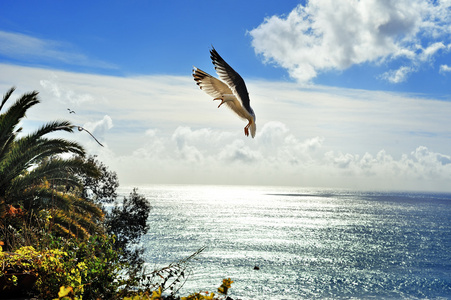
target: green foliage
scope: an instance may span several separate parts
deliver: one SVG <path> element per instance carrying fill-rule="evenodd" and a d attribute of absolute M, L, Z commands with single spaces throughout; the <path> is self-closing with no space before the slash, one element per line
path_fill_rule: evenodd
<path fill-rule="evenodd" d="M 181 300 L 216 300 L 221 298 L 214 298 L 215 294 L 213 293 L 203 292 L 199 292 L 190 295 L 186 297 L 181 297 Z M 227 279 L 223 279 L 223 283 L 221 285 L 218 289 L 218 292 L 223 295 L 224 299 L 226 297 L 228 293 L 228 289 L 231 288 L 231 284 L 234 282 L 229 278 Z"/>
<path fill-rule="evenodd" d="M 17 205 L 4 204 L 4 213 L 0 219 L 0 239 L 6 243 L 5 249 L 9 250 L 13 250 L 23 246 L 45 244 L 44 240 L 50 235 L 59 236 L 71 239 L 83 240 L 94 234 L 103 234 L 103 227 L 102 222 L 104 215 L 100 208 L 92 203 L 71 194 L 59 192 L 52 189 L 48 182 L 44 182 L 44 184 L 34 186 L 32 193 L 34 193 L 35 204 L 31 206 L 29 210 L 23 209 L 23 205 Z M 25 196 L 29 191 L 24 191 Z"/>
<path fill-rule="evenodd" d="M 64 181 L 77 182 L 76 174 L 81 171 L 94 176 L 98 176 L 97 170 L 90 165 L 83 163 L 79 160 L 66 161 L 62 160 L 58 163 L 46 164 L 40 163 L 50 157 L 65 153 L 70 153 L 84 156 L 85 152 L 82 146 L 77 143 L 63 139 L 47 138 L 47 134 L 60 131 L 73 132 L 73 125 L 67 121 L 55 121 L 46 123 L 37 130 L 27 135 L 18 137 L 22 130 L 19 126 L 20 122 L 25 116 L 28 109 L 39 103 L 38 92 L 34 91 L 23 95 L 12 104 L 5 112 L 0 114 L 0 197 L 10 204 L 20 198 L 17 198 L 23 190 L 41 182 L 43 178 L 58 184 Z M 0 109 L 1 111 L 15 89 L 11 88 L 4 96 Z M 39 168 L 29 169 L 38 165 Z"/>
<path fill-rule="evenodd" d="M 123 300 L 173 300 L 177 299 L 182 300 L 215 300 L 226 299 L 228 290 L 233 282 L 230 278 L 227 279 L 223 279 L 223 283 L 221 285 L 218 289 L 219 293 L 223 295 L 221 296 L 215 297 L 215 293 L 206 291 L 196 292 L 184 297 L 179 297 L 175 298 L 173 295 L 165 296 L 162 295 L 163 291 L 161 287 L 151 292 L 144 292 L 146 293 L 138 292 L 123 298 Z M 226 290 L 223 289 L 226 288 Z"/>
<path fill-rule="evenodd" d="M 106 219 L 99 204 L 113 202 L 117 197 L 116 189 L 119 185 L 117 175 L 92 156 L 86 159 L 83 147 L 77 143 L 61 139 L 48 138 L 49 133 L 62 131 L 73 132 L 74 125 L 66 121 L 56 121 L 47 123 L 34 132 L 21 137 L 22 128 L 18 126 L 28 110 L 40 102 L 37 91 L 20 96 L 5 112 L 0 113 L 0 286 L 2 295 L 8 291 L 14 293 L 27 284 L 29 290 L 42 299 L 131 299 L 135 300 L 144 299 L 181 299 L 175 295 L 185 282 L 190 272 L 189 262 L 201 252 L 203 247 L 189 257 L 173 263 L 166 267 L 147 273 L 143 270 L 142 248 L 133 247 L 149 230 L 147 221 L 151 207 L 146 198 L 135 189 L 108 213 Z M 213 293 L 200 292 L 181 298 L 186 300 L 203 299 L 216 299 Z M 226 296 L 232 282 L 229 278 L 224 280 L 218 291 Z M 4 96 L 0 106 L 1 112 L 14 91 L 13 87 Z M 62 159 L 60 154 L 73 154 L 68 158 Z M 161 295 L 169 292 L 168 296 Z"/>
<path fill-rule="evenodd" d="M 0 114 L 0 240 L 4 242 L 6 249 L 11 250 L 21 246 L 34 245 L 29 242 L 40 239 L 42 231 L 42 225 L 38 216 L 42 210 L 49 211 L 52 218 L 52 226 L 47 228 L 61 235 L 79 238 L 86 238 L 90 235 L 99 231 L 99 224 L 104 215 L 99 208 L 84 201 L 73 195 L 59 190 L 62 186 L 71 185 L 81 187 L 79 179 L 81 173 L 86 176 L 96 177 L 100 175 L 99 170 L 91 163 L 76 157 L 65 159 L 59 158 L 60 154 L 70 154 L 83 157 L 85 152 L 82 146 L 75 142 L 57 138 L 48 138 L 48 134 L 55 132 L 73 132 L 73 125 L 67 121 L 58 121 L 48 122 L 35 131 L 27 135 L 19 136 L 23 129 L 19 125 L 21 120 L 25 117 L 27 110 L 39 103 L 38 92 L 34 91 L 23 95 L 13 102 L 10 107 Z M 12 87 L 4 96 L 0 106 L 1 112 L 14 91 Z M 22 214 L 8 213 L 11 208 L 21 209 Z M 24 228 L 30 229 L 26 234 Z"/>
<path fill-rule="evenodd" d="M 186 297 L 182 297 L 181 300 L 211 300 L 216 299 L 218 298 L 214 298 L 215 293 L 202 292 L 199 292 L 191 294 Z"/>
<path fill-rule="evenodd" d="M 100 176 L 94 177 L 87 174 L 81 174 L 80 176 L 82 187 L 82 196 L 86 199 L 88 199 L 96 203 L 111 203 L 117 198 L 117 194 L 116 190 L 119 186 L 118 178 L 116 172 L 110 170 L 101 162 L 96 159 L 95 156 L 90 156 L 87 158 L 85 158 L 85 162 L 94 165 L 100 172 Z"/>
<path fill-rule="evenodd" d="M 112 299 L 118 293 L 121 286 L 127 285 L 127 281 L 121 277 L 124 266 L 119 260 L 119 253 L 113 249 L 114 239 L 106 236 L 92 236 L 88 241 L 69 247 L 69 253 L 79 261 L 84 262 L 88 271 L 82 279 L 85 285 L 83 297 L 86 299 L 97 299 L 101 294 L 104 299 Z"/>
<path fill-rule="evenodd" d="M 141 269 L 143 263 L 142 254 L 143 250 L 132 246 L 138 242 L 139 242 L 140 238 L 148 232 L 149 228 L 147 221 L 151 207 L 145 196 L 139 194 L 135 187 L 128 197 L 124 197 L 122 204 L 115 203 L 115 205 L 111 212 L 107 214 L 105 222 L 107 233 L 116 237 L 116 241 L 114 245 L 116 250 L 121 251 L 123 261 L 135 267 L 135 269 Z"/>
<path fill-rule="evenodd" d="M 16 277 L 20 274 L 30 274 L 36 276 L 36 280 L 35 287 L 38 292 L 40 297 L 44 299 L 50 299 L 56 294 L 61 285 L 68 285 L 74 287 L 75 294 L 83 294 L 82 276 L 87 272 L 86 265 L 82 262 L 70 261 L 66 252 L 56 249 L 41 251 L 36 251 L 32 246 L 27 246 L 19 249 L 13 253 L 0 252 L 0 259 L 3 263 L 0 272 L 0 278 L 4 277 L 9 286 L 17 285 Z"/>
<path fill-rule="evenodd" d="M 53 299 L 56 300 L 60 300 L 58 299 L 65 300 L 77 300 L 80 298 L 75 297 L 75 294 L 72 287 L 68 286 L 69 287 L 61 286 L 59 291 L 58 294 L 58 298 Z"/>
<path fill-rule="evenodd" d="M 128 281 L 122 278 L 123 264 L 119 262 L 119 253 L 113 249 L 114 239 L 104 236 L 95 236 L 82 243 L 67 242 L 62 239 L 56 239 L 49 246 L 55 247 L 54 249 L 37 251 L 32 246 L 22 247 L 13 253 L 0 252 L 0 279 L 4 278 L 10 288 L 17 284 L 17 274 L 32 274 L 37 280 L 34 286 L 35 292 L 43 299 L 54 299 L 62 286 L 72 288 L 73 296 L 88 299 L 97 299 L 100 295 L 105 299 L 112 299 L 116 297 L 122 288 L 129 286 Z"/>

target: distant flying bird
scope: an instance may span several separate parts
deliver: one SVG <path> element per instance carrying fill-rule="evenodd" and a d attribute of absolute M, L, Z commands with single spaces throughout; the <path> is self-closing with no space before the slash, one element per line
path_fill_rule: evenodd
<path fill-rule="evenodd" d="M 213 100 L 222 100 L 218 107 L 219 108 L 222 104 L 226 104 L 231 109 L 240 117 L 248 120 L 248 124 L 244 128 L 245 135 L 249 136 L 249 130 L 253 139 L 256 133 L 256 117 L 254 112 L 250 105 L 249 95 L 244 81 L 240 75 L 231 67 L 223 59 L 213 47 L 210 51 L 212 62 L 219 77 L 218 79 L 199 69 L 194 66 L 193 73 L 194 79 L 201 89 L 214 98 Z"/>
<path fill-rule="evenodd" d="M 68 110 L 71 115 L 72 113 L 75 114 L 75 111 L 74 111 L 69 108 L 66 109 Z"/>

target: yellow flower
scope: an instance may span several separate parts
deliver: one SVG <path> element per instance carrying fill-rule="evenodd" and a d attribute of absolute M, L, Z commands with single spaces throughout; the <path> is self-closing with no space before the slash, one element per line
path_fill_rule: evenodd
<path fill-rule="evenodd" d="M 223 279 L 223 285 L 228 288 L 230 288 L 232 283 L 235 281 L 233 281 L 229 278 L 227 279 Z"/>
<path fill-rule="evenodd" d="M 159 300 L 161 299 L 161 295 L 162 291 L 160 286 L 158 290 L 159 291 L 153 291 L 152 295 L 150 299 L 153 300 Z"/>
<path fill-rule="evenodd" d="M 68 295 L 72 292 L 73 292 L 73 291 L 72 287 L 68 286 L 67 288 L 63 286 L 62 287 L 61 285 L 60 290 L 58 293 L 59 298 L 62 298 Z"/>
<path fill-rule="evenodd" d="M 79 262 L 77 265 L 77 267 L 81 270 L 83 270 L 87 268 L 86 264 L 83 262 Z"/>
<path fill-rule="evenodd" d="M 228 291 L 228 290 L 233 282 L 230 278 L 226 279 L 223 279 L 223 283 L 222 284 L 218 289 L 218 291 L 219 293 L 227 295 Z"/>

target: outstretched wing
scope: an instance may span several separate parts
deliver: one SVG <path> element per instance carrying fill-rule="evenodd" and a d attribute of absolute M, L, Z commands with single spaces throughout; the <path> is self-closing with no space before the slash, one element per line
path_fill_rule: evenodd
<path fill-rule="evenodd" d="M 231 67 L 226 63 L 224 59 L 220 56 L 214 48 L 210 51 L 212 61 L 215 67 L 215 69 L 220 79 L 225 82 L 236 97 L 240 101 L 242 106 L 249 112 L 251 112 L 250 101 L 248 92 L 244 81 L 240 75 Z"/>
<path fill-rule="evenodd" d="M 199 87 L 209 95 L 215 98 L 219 98 L 226 94 L 233 94 L 232 90 L 223 82 L 203 71 L 195 67 L 194 67 L 193 71 L 193 75 L 194 79 Z"/>
<path fill-rule="evenodd" d="M 194 79 L 199 87 L 209 95 L 215 98 L 221 98 L 225 95 L 232 95 L 236 98 L 232 101 L 228 101 L 224 103 L 241 118 L 246 119 L 245 113 L 240 101 L 237 100 L 235 95 L 228 85 L 218 79 L 199 69 L 194 67 L 193 71 L 193 75 Z"/>

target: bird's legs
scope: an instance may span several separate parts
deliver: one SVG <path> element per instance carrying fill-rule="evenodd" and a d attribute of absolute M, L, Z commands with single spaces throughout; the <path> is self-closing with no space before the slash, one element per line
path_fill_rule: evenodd
<path fill-rule="evenodd" d="M 221 100 L 221 102 L 218 107 L 218 108 L 225 103 L 231 101 L 233 102 L 235 98 L 236 97 L 232 94 L 223 94 L 222 97 L 220 97 L 213 99 L 213 101 L 216 100 Z"/>
<path fill-rule="evenodd" d="M 249 127 L 251 126 L 251 122 L 250 122 L 245 126 L 244 131 L 246 136 L 249 136 Z"/>
<path fill-rule="evenodd" d="M 216 98 L 214 99 L 213 100 L 213 101 L 217 100 L 221 100 L 221 102 L 218 107 L 218 108 L 227 101 L 224 100 L 224 98 Z"/>

